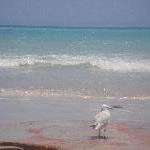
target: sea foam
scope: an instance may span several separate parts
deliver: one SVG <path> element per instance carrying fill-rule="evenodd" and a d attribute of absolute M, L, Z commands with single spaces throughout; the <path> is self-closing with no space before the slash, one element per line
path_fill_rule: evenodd
<path fill-rule="evenodd" d="M 1 57 L 0 60 L 0 67 L 3 68 L 9 68 L 22 67 L 26 67 L 30 66 L 31 67 L 37 65 L 43 66 L 45 65 L 51 67 L 58 66 L 56 65 L 65 66 L 70 66 L 85 65 L 91 67 L 96 67 L 101 70 L 111 71 L 124 72 L 150 72 L 150 61 L 148 60 L 128 58 L 114 57 L 99 56 L 93 55 L 84 56 L 78 55 L 75 56 L 71 55 L 46 55 L 42 56 L 36 55 L 27 55 L 25 56 L 9 56 Z"/>

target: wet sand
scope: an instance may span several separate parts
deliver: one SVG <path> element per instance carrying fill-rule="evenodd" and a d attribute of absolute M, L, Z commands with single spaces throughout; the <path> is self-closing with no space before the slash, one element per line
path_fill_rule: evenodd
<path fill-rule="evenodd" d="M 2 146 L 2 142 L 22 143 L 23 144 L 49 147 L 53 147 L 58 149 L 79 150 L 85 149 L 89 150 L 110 149 L 123 150 L 121 149 L 134 150 L 149 150 L 150 148 L 150 105 L 150 100 L 117 100 L 101 99 L 95 98 L 87 99 L 76 97 L 49 97 L 45 98 L 35 97 L 15 97 L 17 98 L 9 97 L 0 97 L 0 141 Z M 93 118 L 97 111 L 98 106 L 104 103 L 110 105 L 120 106 L 123 108 L 117 108 L 111 112 L 111 120 L 107 133 L 108 138 L 106 139 L 102 138 L 98 140 L 98 132 L 93 130 L 89 127 Z M 13 144 L 7 146 L 15 146 Z"/>

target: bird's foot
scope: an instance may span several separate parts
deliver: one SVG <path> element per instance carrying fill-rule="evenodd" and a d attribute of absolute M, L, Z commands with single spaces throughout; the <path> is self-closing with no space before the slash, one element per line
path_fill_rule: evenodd
<path fill-rule="evenodd" d="M 103 137 L 99 135 L 98 138 L 98 139 L 102 139 Z"/>
<path fill-rule="evenodd" d="M 103 139 L 108 139 L 108 136 L 103 136 Z"/>

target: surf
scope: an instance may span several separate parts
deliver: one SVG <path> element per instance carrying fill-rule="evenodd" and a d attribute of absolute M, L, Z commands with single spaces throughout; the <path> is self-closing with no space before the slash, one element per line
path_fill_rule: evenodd
<path fill-rule="evenodd" d="M 82 55 L 45 55 L 41 56 L 37 55 L 25 55 L 23 56 L 8 56 L 0 57 L 0 68 L 10 68 L 25 67 L 44 66 L 42 67 L 47 66 L 51 67 L 60 66 L 64 67 L 69 66 L 75 67 L 76 66 L 85 65 L 85 67 L 93 67 L 98 69 L 102 71 L 106 71 L 125 72 L 150 72 L 150 62 L 149 60 L 139 59 L 137 57 L 137 59 L 130 57 L 131 58 L 117 57 L 108 57 L 101 55 L 86 55 L 88 56 Z"/>

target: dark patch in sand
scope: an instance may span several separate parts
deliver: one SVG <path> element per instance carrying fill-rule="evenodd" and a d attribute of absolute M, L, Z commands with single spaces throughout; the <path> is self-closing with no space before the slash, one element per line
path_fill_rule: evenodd
<path fill-rule="evenodd" d="M 102 139 L 107 140 L 108 138 L 109 137 L 102 136 L 98 137 L 100 136 L 91 136 L 90 135 L 89 140 L 101 140 Z"/>
<path fill-rule="evenodd" d="M 26 144 L 20 143 L 6 142 L 2 142 L 1 144 L 0 142 L 0 146 L 2 146 L 7 147 L 3 149 L 7 150 L 5 149 L 7 149 L 8 146 L 8 150 L 11 145 L 13 147 L 11 148 L 16 147 L 16 149 L 20 150 L 18 149 L 28 150 L 59 150 L 57 148 L 50 146 L 36 145 Z"/>

